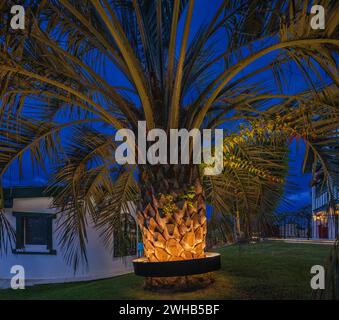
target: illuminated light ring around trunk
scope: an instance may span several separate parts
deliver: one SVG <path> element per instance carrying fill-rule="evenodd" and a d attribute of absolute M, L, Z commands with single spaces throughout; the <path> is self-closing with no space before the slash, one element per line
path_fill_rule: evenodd
<path fill-rule="evenodd" d="M 174 261 L 156 262 L 150 262 L 145 258 L 140 258 L 133 260 L 134 271 L 136 275 L 147 277 L 167 277 L 184 276 L 207 273 L 221 269 L 221 258 L 219 253 L 215 253 L 207 252 L 205 258 L 199 258 L 195 259 Z"/>

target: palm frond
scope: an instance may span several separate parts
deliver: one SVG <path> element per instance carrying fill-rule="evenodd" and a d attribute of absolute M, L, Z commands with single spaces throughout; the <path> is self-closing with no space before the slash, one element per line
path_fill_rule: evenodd
<path fill-rule="evenodd" d="M 307 11 L 313 1 L 259 0 L 224 0 L 214 11 L 212 17 L 192 34 L 190 24 L 193 13 L 193 1 L 149 0 L 93 0 L 27 1 L 26 20 L 28 28 L 17 33 L 10 29 L 10 8 L 16 1 L 9 0 L 1 3 L 3 13 L 0 28 L 0 177 L 28 153 L 33 165 L 42 167 L 47 156 L 56 164 L 51 186 L 58 187 L 54 205 L 60 209 L 60 237 L 66 260 L 76 268 L 81 261 L 86 261 L 87 226 L 96 223 L 108 248 L 113 245 L 113 233 L 120 237 L 121 226 L 127 219 L 128 203 L 137 201 L 138 193 L 147 202 L 149 183 L 153 189 L 187 189 L 198 171 L 196 166 L 178 166 L 173 168 L 145 165 L 134 169 L 118 166 L 114 161 L 113 134 L 120 128 L 130 128 L 136 133 L 137 122 L 146 120 L 148 129 L 156 127 L 168 130 L 172 128 L 228 128 L 225 138 L 224 171 L 220 176 L 203 177 L 207 198 L 214 205 L 213 226 L 220 225 L 220 230 L 230 234 L 233 217 L 239 216 L 248 235 L 253 225 L 265 227 L 270 221 L 272 212 L 280 199 L 287 168 L 287 147 L 291 141 L 300 140 L 307 145 L 303 168 L 314 173 L 317 166 L 321 165 L 329 187 L 338 170 L 338 70 L 337 66 L 338 38 L 338 11 L 334 0 L 319 1 L 327 13 L 327 26 L 323 31 L 309 28 L 310 16 Z M 9 226 L 0 214 L 0 249 L 3 245 L 4 226 Z M 294 87 L 289 80 L 292 74 L 303 84 Z M 134 182 L 136 172 L 141 180 Z M 179 37 L 182 24 L 184 33 Z"/>
<path fill-rule="evenodd" d="M 98 204 L 98 214 L 97 227 L 99 230 L 104 241 L 105 246 L 113 253 L 114 251 L 114 237 L 122 238 L 126 235 L 121 234 L 124 229 L 122 226 L 127 221 L 135 219 L 132 215 L 135 209 L 135 206 L 139 198 L 139 188 L 133 175 L 133 171 L 127 171 L 123 172 L 120 172 L 107 196 Z"/>
<path fill-rule="evenodd" d="M 89 224 L 94 224 L 98 217 L 97 207 L 110 192 L 112 188 L 112 178 L 116 170 L 114 166 L 114 160 L 113 156 L 115 145 L 110 136 L 104 135 L 89 127 L 82 126 L 74 129 L 72 133 L 75 138 L 64 149 L 63 159 L 58 162 L 55 175 L 50 182 L 50 187 L 59 191 L 54 194 L 53 204 L 61 214 L 58 220 L 58 236 L 66 261 L 76 269 L 80 262 L 87 262 L 86 244 L 87 242 L 87 229 Z"/>

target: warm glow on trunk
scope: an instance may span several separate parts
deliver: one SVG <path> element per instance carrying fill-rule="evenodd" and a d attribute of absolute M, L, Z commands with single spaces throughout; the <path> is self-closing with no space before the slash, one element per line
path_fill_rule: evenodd
<path fill-rule="evenodd" d="M 206 210 L 204 198 L 201 192 L 196 192 L 193 201 L 184 200 L 181 209 L 174 202 L 169 205 L 166 201 L 165 197 L 161 197 L 158 202 L 154 196 L 152 203 L 148 204 L 144 211 L 138 213 L 138 220 L 142 231 L 145 256 L 151 262 L 185 260 L 205 257 L 206 237 L 207 230 L 206 221 Z M 167 212 L 170 206 L 171 212 Z"/>

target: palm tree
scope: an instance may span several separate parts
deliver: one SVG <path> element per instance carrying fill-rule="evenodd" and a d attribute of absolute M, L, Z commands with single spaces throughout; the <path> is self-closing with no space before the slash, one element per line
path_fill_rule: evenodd
<path fill-rule="evenodd" d="M 24 160 L 32 162 L 32 167 L 45 167 L 47 160 L 55 172 L 49 185 L 59 187 L 53 204 L 60 209 L 60 238 L 67 260 L 76 268 L 81 261 L 86 261 L 86 227 L 90 220 L 100 229 L 106 245 L 111 248 L 113 244 L 113 233 L 118 234 L 124 220 L 122 212 L 129 212 L 131 202 L 137 204 L 137 215 L 148 261 L 170 261 L 204 257 L 207 231 L 206 200 L 214 206 L 210 225 L 220 225 L 225 232 L 231 232 L 228 216 L 239 216 L 239 227 L 249 237 L 253 227 L 267 224 L 281 194 L 288 165 L 288 145 L 292 140 L 303 140 L 306 146 L 304 169 L 312 170 L 318 161 L 323 165 L 325 174 L 330 175 L 338 161 L 337 154 L 328 151 L 326 145 L 338 143 L 333 133 L 338 127 L 338 81 L 336 55 L 339 45 L 336 1 L 320 1 L 326 11 L 326 29 L 313 30 L 310 26 L 309 1 L 291 0 L 218 1 L 219 6 L 207 22 L 194 31 L 192 21 L 195 8 L 195 0 L 83 0 L 26 1 L 26 30 L 10 30 L 10 7 L 16 2 L 8 0 L 0 4 L 4 17 L 0 31 L 0 100 L 0 177 L 15 163 L 21 168 Z M 224 170 L 219 176 L 204 176 L 200 165 L 154 165 L 120 166 L 115 162 L 114 153 L 117 147 L 114 136 L 117 129 L 128 128 L 137 133 L 138 121 L 146 121 L 148 129 L 190 129 L 227 128 L 224 140 Z M 0 217 L 0 246 L 5 246 L 4 231 L 8 226 L 2 213 Z M 304 85 L 292 87 L 289 78 L 292 71 Z"/>

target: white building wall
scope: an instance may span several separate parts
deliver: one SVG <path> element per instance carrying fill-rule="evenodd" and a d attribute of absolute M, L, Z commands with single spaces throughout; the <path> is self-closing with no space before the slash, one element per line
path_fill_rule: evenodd
<path fill-rule="evenodd" d="M 63 256 L 58 244 L 57 236 L 55 232 L 56 224 L 54 219 L 53 226 L 53 248 L 57 251 L 56 255 L 30 254 L 15 254 L 9 251 L 6 256 L 0 256 L 0 288 L 9 287 L 12 275 L 10 271 L 13 265 L 22 265 L 25 269 L 26 285 L 41 283 L 50 283 L 80 281 L 105 278 L 132 272 L 132 261 L 134 257 L 115 258 L 105 249 L 97 231 L 91 225 L 88 229 L 88 244 L 87 248 L 88 258 L 88 267 L 82 266 L 74 273 L 73 268 L 65 263 Z M 24 199 L 14 199 L 13 209 L 6 210 L 7 217 L 14 228 L 16 224 L 16 219 L 12 214 L 13 211 L 23 212 L 54 213 L 54 209 L 49 209 L 51 200 L 50 198 L 26 198 Z"/>
<path fill-rule="evenodd" d="M 328 233 L 327 239 L 332 240 L 336 239 L 335 221 L 334 212 L 328 211 L 328 207 L 329 195 L 325 185 L 323 188 L 318 185 L 319 191 L 317 194 L 317 187 L 315 186 L 312 187 L 312 211 L 313 215 L 312 224 L 312 239 L 320 239 L 319 229 L 319 225 L 322 224 L 328 228 Z M 338 204 L 339 188 L 337 184 L 333 183 L 333 195 Z M 327 219 L 319 219 L 319 214 L 323 214 Z M 338 209 L 336 213 L 338 215 Z M 316 218 L 318 214 L 318 219 Z"/>

